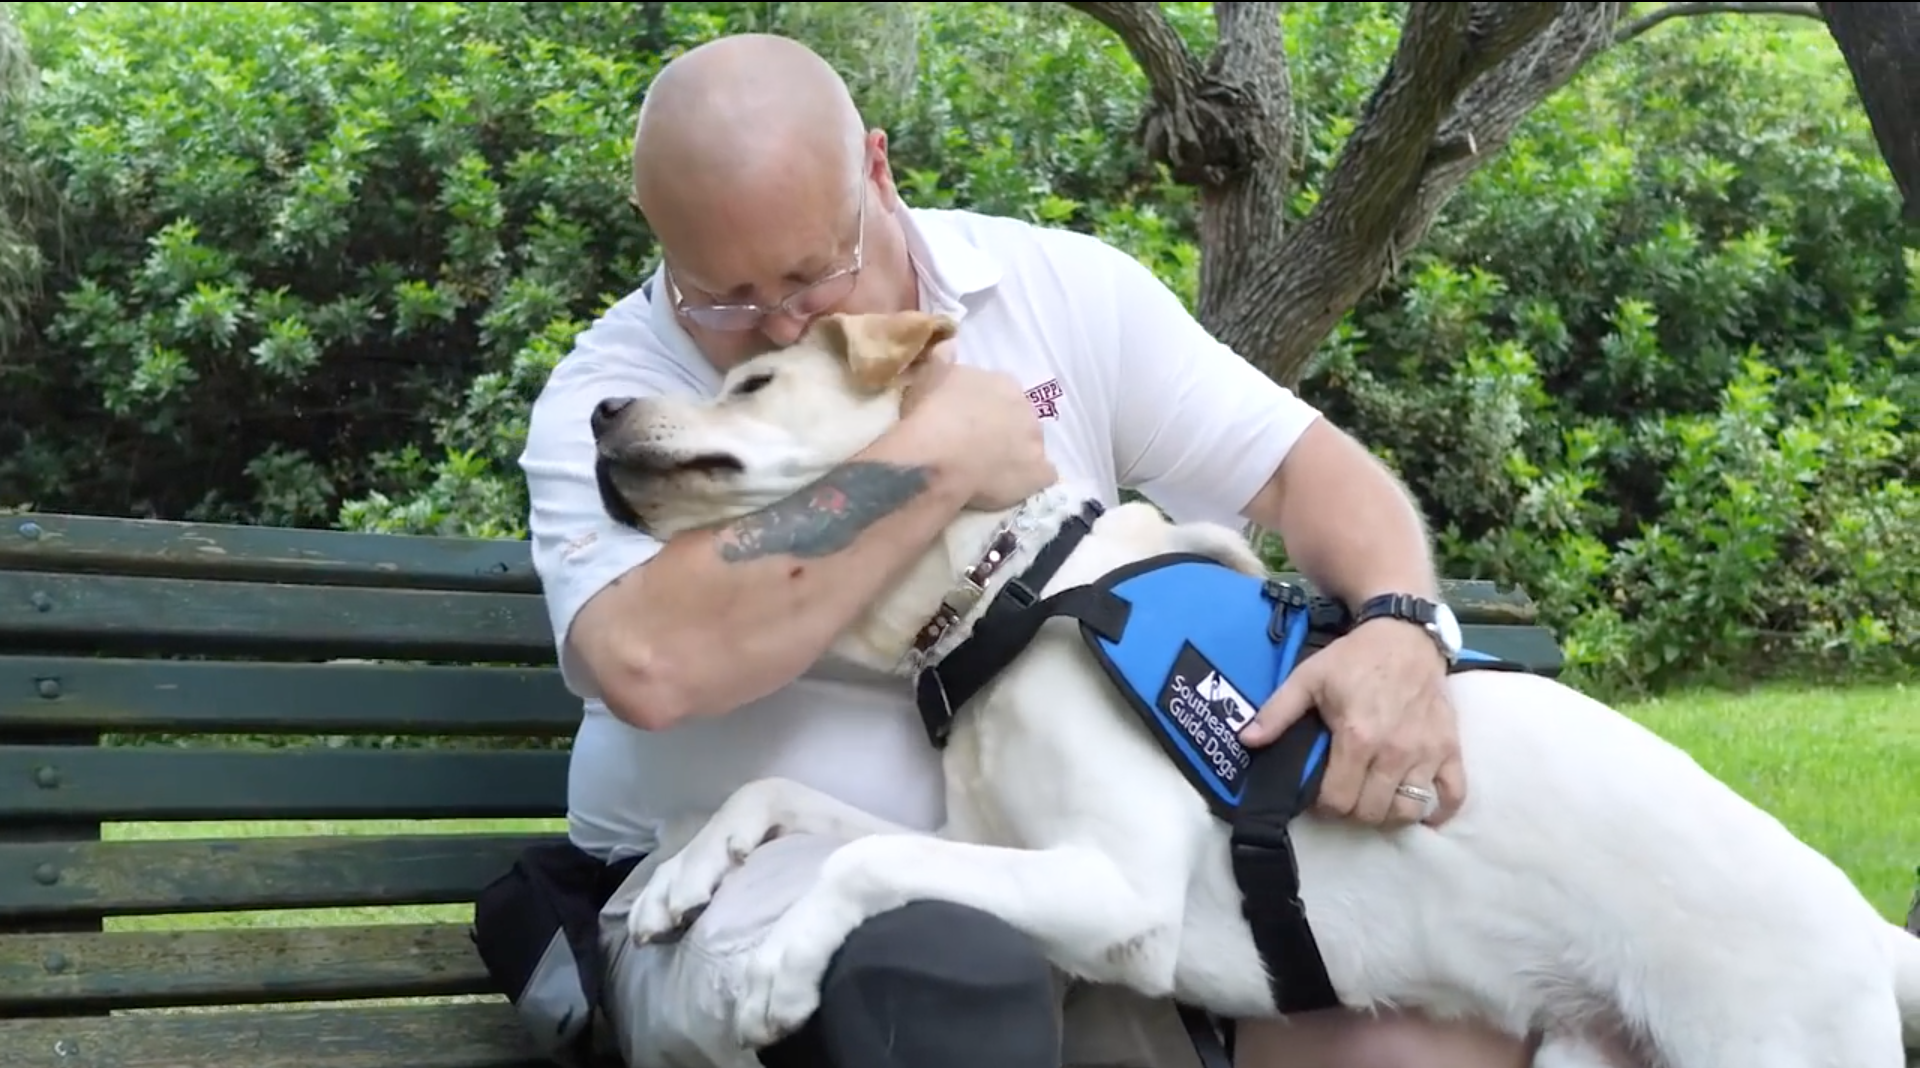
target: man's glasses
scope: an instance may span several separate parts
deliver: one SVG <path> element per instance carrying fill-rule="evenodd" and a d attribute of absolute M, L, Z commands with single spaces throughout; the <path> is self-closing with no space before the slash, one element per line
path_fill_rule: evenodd
<path fill-rule="evenodd" d="M 671 268 L 664 271 L 671 299 L 678 312 L 705 329 L 721 332 L 734 332 L 755 328 L 767 315 L 786 314 L 805 321 L 822 314 L 846 298 L 854 288 L 864 263 L 865 209 L 868 200 L 867 185 L 863 181 L 858 212 L 857 234 L 852 262 L 818 279 L 773 305 L 746 303 L 720 304 L 690 304 L 674 280 Z"/>

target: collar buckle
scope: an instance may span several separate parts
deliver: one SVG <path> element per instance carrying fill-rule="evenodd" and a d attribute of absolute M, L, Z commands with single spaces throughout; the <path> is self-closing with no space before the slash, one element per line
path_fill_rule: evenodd
<path fill-rule="evenodd" d="M 998 529 L 982 556 L 962 574 L 957 582 L 943 597 L 937 610 L 920 630 L 906 658 L 906 663 L 916 674 L 923 671 L 932 649 L 952 627 L 977 608 L 987 591 L 987 583 L 1012 555 L 1020 541 L 1013 520 Z"/>

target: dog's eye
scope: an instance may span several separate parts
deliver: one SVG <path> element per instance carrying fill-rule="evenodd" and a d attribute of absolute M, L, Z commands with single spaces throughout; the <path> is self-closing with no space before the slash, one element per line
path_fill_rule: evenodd
<path fill-rule="evenodd" d="M 769 373 L 760 373 L 749 377 L 740 382 L 734 391 L 735 395 L 740 396 L 749 395 L 763 388 L 773 380 L 773 375 Z"/>

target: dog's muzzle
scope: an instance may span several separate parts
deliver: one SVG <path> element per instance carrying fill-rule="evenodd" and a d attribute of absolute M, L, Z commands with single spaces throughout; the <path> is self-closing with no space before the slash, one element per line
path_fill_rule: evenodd
<path fill-rule="evenodd" d="M 617 425 L 620 415 L 635 403 L 635 397 L 609 397 L 601 400 L 594 408 L 590 416 L 590 431 L 596 443 L 604 437 L 609 429 Z"/>

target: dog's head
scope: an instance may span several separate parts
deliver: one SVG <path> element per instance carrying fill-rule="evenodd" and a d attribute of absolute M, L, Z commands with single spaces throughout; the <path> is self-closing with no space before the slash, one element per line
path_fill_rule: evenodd
<path fill-rule="evenodd" d="M 830 315 L 817 320 L 796 344 L 745 361 L 727 374 L 716 397 L 605 398 L 594 408 L 590 424 L 596 447 L 596 474 L 604 507 L 614 519 L 665 540 L 682 531 L 719 523 L 762 508 L 809 484 L 871 444 L 898 419 L 904 372 L 935 344 L 955 335 L 957 324 L 945 316 L 908 312 L 891 314 Z"/>

